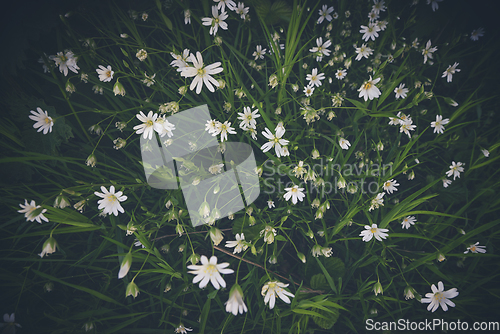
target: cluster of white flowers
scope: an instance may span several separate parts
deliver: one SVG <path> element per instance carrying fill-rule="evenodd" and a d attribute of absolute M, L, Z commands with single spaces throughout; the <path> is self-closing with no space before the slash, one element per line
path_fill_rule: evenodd
<path fill-rule="evenodd" d="M 413 121 L 411 117 L 406 115 L 401 112 L 398 112 L 397 117 L 389 117 L 390 121 L 389 120 L 389 125 L 399 125 L 400 127 L 400 132 L 404 132 L 410 139 L 411 137 L 410 131 L 414 131 L 416 127 L 416 125 L 412 125 Z"/>
<path fill-rule="evenodd" d="M 175 125 L 171 123 L 167 120 L 165 115 L 161 116 L 150 110 L 147 116 L 141 111 L 135 116 L 143 123 L 133 127 L 137 134 L 142 134 L 143 138 L 151 140 L 155 131 L 162 137 L 166 135 L 169 137 L 173 137 L 173 130 L 175 130 Z"/>
<path fill-rule="evenodd" d="M 230 134 L 236 134 L 235 129 L 231 126 L 231 122 L 226 121 L 222 123 L 216 120 L 208 120 L 206 124 L 205 130 L 209 132 L 212 136 L 216 136 L 220 134 L 221 138 L 221 142 L 227 141 L 227 135 Z"/>

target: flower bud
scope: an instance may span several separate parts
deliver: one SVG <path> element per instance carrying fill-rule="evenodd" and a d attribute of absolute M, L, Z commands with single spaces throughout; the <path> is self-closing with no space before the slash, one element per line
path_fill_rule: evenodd
<path fill-rule="evenodd" d="M 213 227 L 211 227 L 210 232 L 210 236 L 215 246 L 218 246 L 221 241 L 223 240 L 223 236 L 221 231 L 220 230 L 220 229 Z"/>
<path fill-rule="evenodd" d="M 140 292 L 138 287 L 133 280 L 128 285 L 126 289 L 126 297 L 130 296 L 137 297 L 137 296 L 139 293 Z"/>
<path fill-rule="evenodd" d="M 374 288 L 375 289 L 373 289 L 376 296 L 379 294 L 383 294 L 383 289 L 381 283 L 378 281 L 379 282 L 375 283 Z"/>
<path fill-rule="evenodd" d="M 56 251 L 57 243 L 55 239 L 51 236 L 44 242 L 42 251 L 39 255 L 42 259 L 46 254 L 48 255 L 53 253 Z"/>
<path fill-rule="evenodd" d="M 304 263 L 306 263 L 306 258 L 304 254 L 300 252 L 297 252 L 297 255 L 300 260 Z"/>
<path fill-rule="evenodd" d="M 202 218 L 207 218 L 210 214 L 210 209 L 209 205 L 206 201 L 201 204 L 201 205 L 198 212 L 199 212 L 200 216 L 204 217 Z"/>
<path fill-rule="evenodd" d="M 113 91 L 116 97 L 116 95 L 119 95 L 123 96 L 127 93 L 126 92 L 123 85 L 120 83 L 118 79 L 117 80 L 115 84 L 114 83 Z"/>
<path fill-rule="evenodd" d="M 120 266 L 120 270 L 118 274 L 118 279 L 120 279 L 126 276 L 131 266 L 132 262 L 132 256 L 130 252 L 123 258 L 123 259 Z"/>
<path fill-rule="evenodd" d="M 66 207 L 71 206 L 67 197 L 61 194 L 56 197 L 56 198 L 53 205 L 56 208 L 60 208 L 62 209 Z"/>

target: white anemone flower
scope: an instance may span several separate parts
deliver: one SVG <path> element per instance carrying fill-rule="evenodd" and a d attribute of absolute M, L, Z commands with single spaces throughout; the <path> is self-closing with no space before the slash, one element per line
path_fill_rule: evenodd
<path fill-rule="evenodd" d="M 402 227 L 406 229 L 409 229 L 410 226 L 415 224 L 416 220 L 417 219 L 413 216 L 408 216 L 404 218 L 402 222 Z"/>
<path fill-rule="evenodd" d="M 443 119 L 442 115 L 436 115 L 436 121 L 432 122 L 431 123 L 431 127 L 434 128 L 434 133 L 441 133 L 441 135 L 444 131 L 445 130 L 444 125 L 449 123 L 450 119 Z"/>
<path fill-rule="evenodd" d="M 223 69 L 221 66 L 220 68 L 221 62 L 217 62 L 210 65 L 204 67 L 203 60 L 201 53 L 198 51 L 196 54 L 196 58 L 192 53 L 188 59 L 193 63 L 194 66 L 182 67 L 177 70 L 181 72 L 181 77 L 194 77 L 189 89 L 192 90 L 196 87 L 196 93 L 200 94 L 203 84 L 204 83 L 208 89 L 212 92 L 216 91 L 212 85 L 219 87 L 219 82 L 210 75 L 217 74 L 223 71 Z"/>
<path fill-rule="evenodd" d="M 158 113 L 153 113 L 153 111 L 149 111 L 148 115 L 146 116 L 141 110 L 140 113 L 135 116 L 143 123 L 139 125 L 134 126 L 133 129 L 137 131 L 135 132 L 138 134 L 142 134 L 144 139 L 148 139 L 151 140 L 153 136 L 155 128 L 156 121 L 158 117 Z"/>
<path fill-rule="evenodd" d="M 241 128 L 245 130 L 251 128 L 255 129 L 256 127 L 256 118 L 261 117 L 258 113 L 258 109 L 255 109 L 253 112 L 250 107 L 244 107 L 244 112 L 242 113 L 238 113 L 239 117 L 237 118 L 241 120 L 240 127 Z"/>
<path fill-rule="evenodd" d="M 405 84 L 403 83 L 401 83 L 398 88 L 397 86 L 394 91 L 396 99 L 403 98 L 401 99 L 405 99 L 407 96 L 407 92 L 408 94 L 409 90 L 408 88 L 405 88 Z"/>
<path fill-rule="evenodd" d="M 29 116 L 30 119 L 36 122 L 33 126 L 36 130 L 38 128 L 37 132 L 39 132 L 43 130 L 44 135 L 48 133 L 48 132 L 52 132 L 52 128 L 54 124 L 54 123 L 53 119 L 49 116 L 48 115 L 47 111 L 43 111 L 40 107 L 37 107 L 37 109 L 38 113 L 32 110 L 30 111 L 32 115 Z"/>
<path fill-rule="evenodd" d="M 303 192 L 304 188 L 300 188 L 296 185 L 292 186 L 294 187 L 285 188 L 285 192 L 286 190 L 288 192 L 284 194 L 284 197 L 286 201 L 290 200 L 290 198 L 292 199 L 292 203 L 295 204 L 297 203 L 297 200 L 302 201 L 305 196 L 305 194 Z"/>
<path fill-rule="evenodd" d="M 270 309 L 273 309 L 275 305 L 276 297 L 277 296 L 282 299 L 285 303 L 290 304 L 291 302 L 288 296 L 293 297 L 295 295 L 290 292 L 285 290 L 284 288 L 288 287 L 288 284 L 284 284 L 278 281 L 268 281 L 263 287 L 261 291 L 261 295 L 266 297 L 264 299 L 265 305 L 269 303 Z"/>
<path fill-rule="evenodd" d="M 350 142 L 344 138 L 340 138 L 339 141 L 339 145 L 340 145 L 342 149 L 347 150 L 349 149 L 349 146 L 351 146 Z"/>
<path fill-rule="evenodd" d="M 385 238 L 389 235 L 386 233 L 384 233 L 390 231 L 387 229 L 379 228 L 378 229 L 377 224 L 372 224 L 371 226 L 367 225 L 364 226 L 365 230 L 361 232 L 359 236 L 363 237 L 362 241 L 369 242 L 374 236 L 378 241 L 382 241 L 382 239 L 387 239 Z"/>
<path fill-rule="evenodd" d="M 374 98 L 378 98 L 381 94 L 380 90 L 376 87 L 376 85 L 381 79 L 382 78 L 373 79 L 372 79 L 371 75 L 369 80 L 368 80 L 358 89 L 360 99 L 362 96 L 366 102 L 368 99 L 373 100 Z"/>
<path fill-rule="evenodd" d="M 479 242 L 474 243 L 476 244 L 471 244 L 464 253 L 465 254 L 466 254 L 470 251 L 473 253 L 486 253 L 486 246 L 483 246 L 479 245 Z"/>
<path fill-rule="evenodd" d="M 466 164 L 460 162 L 456 163 L 453 161 L 452 160 L 452 165 L 448 167 L 451 169 L 445 173 L 449 178 L 452 174 L 454 178 L 452 179 L 455 180 L 457 176 L 458 177 L 460 178 L 460 173 L 464 171 L 464 169 L 462 166 Z"/>
<path fill-rule="evenodd" d="M 429 303 L 427 310 L 433 312 L 437 310 L 441 306 L 444 312 L 448 310 L 448 305 L 455 308 L 455 303 L 449 300 L 453 298 L 459 295 L 459 294 L 456 288 L 454 288 L 444 291 L 444 285 L 440 280 L 438 283 L 438 289 L 433 283 L 431 287 L 432 293 L 426 293 L 425 298 L 421 298 L 421 303 Z"/>
<path fill-rule="evenodd" d="M 218 11 L 217 6 L 212 6 L 212 13 L 213 17 L 212 18 L 208 17 L 202 18 L 202 24 L 206 26 L 210 26 L 210 32 L 209 30 L 210 35 L 214 35 L 215 36 L 217 32 L 219 27 L 225 30 L 229 29 L 227 23 L 223 20 L 227 19 L 228 15 L 223 9 L 219 15 Z"/>
<path fill-rule="evenodd" d="M 109 191 L 102 185 L 101 188 L 102 193 L 94 192 L 95 195 L 102 198 L 98 202 L 99 205 L 98 208 L 100 211 L 102 209 L 104 214 L 106 214 L 118 216 L 118 211 L 124 214 L 124 209 L 119 203 L 127 200 L 127 196 L 123 195 L 122 191 L 115 192 L 115 187 L 111 184 Z"/>
<path fill-rule="evenodd" d="M 215 289 L 219 290 L 221 286 L 226 288 L 226 283 L 220 274 L 230 274 L 234 273 L 234 270 L 225 268 L 229 266 L 229 263 L 225 263 L 217 264 L 217 257 L 213 256 L 209 259 L 204 255 L 202 255 L 200 261 L 201 259 L 201 265 L 190 265 L 186 267 L 191 270 L 187 273 L 198 275 L 194 277 L 193 282 L 195 284 L 200 282 L 199 286 L 201 289 L 206 287 L 209 281 L 211 282 Z"/>
<path fill-rule="evenodd" d="M 245 241 L 244 233 L 240 233 L 242 234 L 237 234 L 235 235 L 236 241 L 226 241 L 225 247 L 231 248 L 235 247 L 234 248 L 233 254 L 236 254 L 246 250 L 248 246 Z"/>
<path fill-rule="evenodd" d="M 100 67 L 95 71 L 97 72 L 99 76 L 99 80 L 103 82 L 110 82 L 113 78 L 114 71 L 112 71 L 112 69 L 110 65 L 107 66 L 107 68 L 102 65 L 97 66 Z"/>
<path fill-rule="evenodd" d="M 286 156 L 287 152 L 283 149 L 290 141 L 281 138 L 285 132 L 285 128 L 276 126 L 276 135 L 272 134 L 270 130 L 267 127 L 262 133 L 263 136 L 267 138 L 270 141 L 262 146 L 261 149 L 264 153 L 268 151 L 274 146 L 277 157 Z"/>
<path fill-rule="evenodd" d="M 312 86 L 314 85 L 318 87 L 322 85 L 321 80 L 324 80 L 325 78 L 325 77 L 324 73 L 319 73 L 318 75 L 318 69 L 316 68 L 314 68 L 311 74 L 307 74 L 306 76 L 306 80 L 309 80 L 309 85 Z"/>
<path fill-rule="evenodd" d="M 32 199 L 29 205 L 26 199 L 25 200 L 25 204 L 19 204 L 19 205 L 22 209 L 23 210 L 18 210 L 19 213 L 24 213 L 27 221 L 31 221 L 31 222 L 35 220 L 39 223 L 42 224 L 41 220 L 45 220 L 43 221 L 48 222 L 50 221 L 43 215 L 47 210 L 48 209 L 38 210 L 42 208 L 41 207 L 40 205 L 36 205 L 36 202 Z"/>
<path fill-rule="evenodd" d="M 383 188 L 388 194 L 392 194 L 393 192 L 399 190 L 395 187 L 399 186 L 399 185 L 396 180 L 392 179 L 387 181 L 383 184 Z"/>

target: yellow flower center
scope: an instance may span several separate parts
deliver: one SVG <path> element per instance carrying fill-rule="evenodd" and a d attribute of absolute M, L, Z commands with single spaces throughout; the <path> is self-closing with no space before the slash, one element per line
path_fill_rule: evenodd
<path fill-rule="evenodd" d="M 146 123 L 146 124 L 148 127 L 153 126 L 153 121 L 152 120 L 148 120 Z"/>
<path fill-rule="evenodd" d="M 206 72 L 204 68 L 200 68 L 199 70 L 198 68 L 197 74 L 200 76 L 204 76 Z"/>
<path fill-rule="evenodd" d="M 372 87 L 372 83 L 370 82 L 368 82 L 364 84 L 363 89 L 367 90 L 371 88 Z"/>
<path fill-rule="evenodd" d="M 385 184 L 386 187 L 389 187 L 391 184 L 388 180 Z M 405 218 L 405 220 L 406 220 L 406 219 Z"/>
<path fill-rule="evenodd" d="M 253 118 L 251 114 L 250 113 L 247 117 L 248 120 L 252 120 L 252 118 Z"/>
<path fill-rule="evenodd" d="M 371 228 L 370 231 L 372 233 L 376 233 L 377 229 L 375 228 Z"/>
<path fill-rule="evenodd" d="M 279 143 L 279 138 L 275 137 L 273 141 L 276 143 Z"/>
<path fill-rule="evenodd" d="M 218 18 L 216 18 L 214 19 L 215 25 L 218 25 L 220 21 L 220 19 Z"/>
<path fill-rule="evenodd" d="M 112 203 L 116 202 L 117 201 L 117 197 L 116 196 L 111 194 L 112 195 L 108 195 L 108 201 Z"/>
<path fill-rule="evenodd" d="M 50 117 L 46 117 L 45 119 L 45 123 L 48 124 L 50 124 L 52 121 Z"/>
<path fill-rule="evenodd" d="M 108 71 L 104 74 L 108 77 L 111 77 L 111 71 Z"/>
<path fill-rule="evenodd" d="M 211 264 L 209 264 L 205 267 L 204 272 L 205 274 L 212 275 L 216 272 L 218 271 L 215 265 Z"/>
<path fill-rule="evenodd" d="M 441 292 L 436 292 L 434 295 L 434 297 L 437 302 L 441 302 L 444 298 L 445 300 L 445 298 Z"/>
<path fill-rule="evenodd" d="M 471 251 L 474 252 L 476 251 L 476 246 L 472 245 L 470 248 Z"/>

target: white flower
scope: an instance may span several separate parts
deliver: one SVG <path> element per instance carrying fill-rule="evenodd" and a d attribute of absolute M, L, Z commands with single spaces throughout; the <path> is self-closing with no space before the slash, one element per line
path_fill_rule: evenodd
<path fill-rule="evenodd" d="M 489 157 L 490 152 L 489 151 L 485 149 L 481 149 L 481 151 L 485 157 Z"/>
<path fill-rule="evenodd" d="M 470 37 L 472 41 L 477 41 L 479 38 L 480 37 L 484 36 L 484 29 L 481 27 L 477 29 L 472 31 Z"/>
<path fill-rule="evenodd" d="M 423 49 L 422 50 L 422 54 L 424 57 L 424 64 L 426 63 L 428 59 L 433 59 L 433 52 L 437 51 L 437 47 L 431 47 L 431 41 L 430 39 L 427 43 L 425 48 Z"/>
<path fill-rule="evenodd" d="M 240 2 L 238 2 L 238 6 L 233 10 L 237 13 L 235 14 L 239 14 L 241 19 L 245 19 L 249 11 L 249 7 L 244 7 L 244 3 Z"/>
<path fill-rule="evenodd" d="M 97 72 L 99 76 L 99 80 L 103 82 L 110 82 L 113 78 L 114 71 L 112 71 L 112 69 L 110 65 L 107 66 L 107 68 L 102 65 L 97 66 L 100 67 L 95 71 Z"/>
<path fill-rule="evenodd" d="M 385 193 L 381 192 L 383 193 L 379 193 L 373 200 L 372 198 L 370 209 L 369 207 L 369 211 L 371 211 L 374 209 L 376 209 L 380 207 L 378 206 L 383 206 L 383 197 Z"/>
<path fill-rule="evenodd" d="M 284 147 L 289 143 L 289 141 L 281 138 L 285 133 L 285 129 L 282 127 L 276 127 L 275 131 L 277 132 L 274 136 L 270 130 L 266 127 L 262 134 L 265 137 L 270 141 L 262 145 L 261 149 L 264 153 L 268 151 L 273 147 L 275 147 L 275 151 L 278 158 L 282 156 L 286 156 L 287 151 L 284 151 Z"/>
<path fill-rule="evenodd" d="M 206 26 L 210 26 L 210 32 L 209 30 L 210 35 L 216 35 L 216 34 L 220 25 L 221 29 L 227 30 L 228 26 L 226 22 L 223 21 L 228 17 L 228 15 L 223 8 L 220 14 L 218 12 L 217 6 L 212 6 L 212 12 L 213 18 L 208 17 L 202 18 L 202 24 Z"/>
<path fill-rule="evenodd" d="M 401 124 L 400 128 L 400 132 L 404 132 L 410 139 L 411 137 L 411 135 L 409 131 L 414 131 L 414 130 L 416 127 L 416 125 L 412 125 L 410 119 L 410 122 L 406 122 L 402 124 Z"/>
<path fill-rule="evenodd" d="M 377 224 L 372 224 L 371 226 L 367 225 L 364 226 L 365 230 L 361 232 L 359 236 L 362 236 L 363 238 L 362 240 L 366 242 L 370 241 L 374 236 L 378 241 L 382 241 L 382 239 L 387 239 L 385 238 L 389 235 L 388 234 L 384 232 L 388 232 L 390 230 L 386 229 L 379 228 L 378 229 Z"/>
<path fill-rule="evenodd" d="M 261 238 L 264 234 L 264 242 L 268 243 L 266 244 L 271 244 L 274 242 L 274 238 L 277 234 L 276 229 L 269 225 L 265 225 L 264 229 L 260 231 L 260 234 Z"/>
<path fill-rule="evenodd" d="M 65 52 L 58 52 L 56 56 L 49 56 L 49 59 L 55 61 L 55 65 L 60 67 L 59 68 L 60 72 L 65 74 L 63 75 L 67 76 L 68 74 L 68 69 L 75 73 L 78 73 L 79 68 L 76 63 L 78 58 L 79 57 L 75 57 L 73 52 L 69 50 L 65 50 Z"/>
<path fill-rule="evenodd" d="M 120 83 L 118 79 L 117 80 L 113 87 L 113 93 L 116 95 L 114 96 L 119 95 L 123 96 L 127 93 L 126 92 L 124 88 L 123 84 Z M 102 96 L 103 88 L 101 87 L 99 87 L 99 91 Z"/>
<path fill-rule="evenodd" d="M 345 69 L 338 69 L 335 74 L 335 77 L 340 80 L 341 80 L 345 77 L 347 73 Z"/>
<path fill-rule="evenodd" d="M 305 86 L 303 91 L 307 97 L 311 96 L 313 93 L 315 88 L 311 85 L 306 85 L 308 86 Z"/>
<path fill-rule="evenodd" d="M 192 53 L 189 59 L 193 63 L 194 67 L 182 67 L 177 70 L 181 72 L 181 77 L 195 77 L 192 82 L 190 86 L 190 90 L 193 90 L 196 86 L 196 93 L 200 94 L 203 84 L 204 83 L 211 92 L 215 91 L 212 84 L 219 88 L 219 82 L 210 75 L 219 73 L 223 71 L 223 67 L 218 67 L 222 64 L 219 62 L 214 63 L 203 68 L 203 59 L 201 54 L 198 50 L 195 57 Z"/>
<path fill-rule="evenodd" d="M 448 300 L 454 298 L 459 295 L 459 294 L 456 288 L 451 289 L 444 292 L 444 285 L 440 280 L 438 283 L 438 289 L 433 283 L 431 287 L 432 293 L 426 293 L 425 298 L 421 298 L 421 303 L 430 303 L 426 310 L 434 312 L 441 306 L 444 312 L 448 310 L 448 305 L 455 308 L 455 304 L 452 301 Z"/>
<path fill-rule="evenodd" d="M 363 33 L 362 39 L 367 42 L 370 38 L 374 41 L 377 36 L 378 38 L 378 31 L 382 30 L 374 23 L 369 23 L 369 25 L 367 26 L 361 25 L 361 30 L 358 32 Z"/>
<path fill-rule="evenodd" d="M 361 60 L 362 57 L 368 58 L 369 56 L 369 55 L 373 54 L 373 50 L 365 45 L 366 44 L 362 44 L 362 46 L 358 48 L 356 48 L 356 51 L 357 55 L 355 59 L 358 61 Z"/>
<path fill-rule="evenodd" d="M 285 188 L 285 192 L 286 190 L 288 192 L 284 194 L 284 197 L 286 201 L 290 200 L 291 197 L 292 199 L 292 203 L 295 204 L 297 203 L 297 200 L 302 201 L 305 196 L 305 194 L 303 192 L 304 188 L 300 188 L 296 185 L 292 186 L 294 187 Z"/>
<path fill-rule="evenodd" d="M 25 200 L 25 204 L 19 204 L 19 205 L 22 209 L 23 210 L 18 210 L 19 213 L 24 213 L 25 215 L 26 220 L 31 222 L 35 220 L 39 223 L 42 224 L 41 220 L 45 220 L 43 221 L 48 222 L 50 221 L 43 215 L 47 210 L 48 209 L 38 210 L 42 208 L 39 204 L 38 207 L 33 199 L 30 203 L 29 205 L 26 199 Z"/>
<path fill-rule="evenodd" d="M 443 182 L 443 187 L 446 188 L 452 183 L 452 181 L 448 179 L 444 179 L 442 180 Z"/>
<path fill-rule="evenodd" d="M 56 240 L 51 236 L 44 242 L 42 251 L 39 255 L 42 259 L 46 254 L 48 255 L 53 253 L 56 252 L 57 244 Z"/>
<path fill-rule="evenodd" d="M 455 180 L 457 176 L 458 177 L 460 178 L 460 173 L 464 171 L 463 167 L 461 166 L 466 165 L 460 162 L 456 163 L 453 160 L 451 166 L 449 166 L 450 170 L 446 172 L 446 174 L 449 178 L 452 174 L 454 178 L 452 179 Z"/>
<path fill-rule="evenodd" d="M 325 77 L 324 73 L 317 74 L 318 70 L 319 69 L 315 68 L 312 70 L 312 74 L 307 74 L 306 76 L 306 80 L 310 80 L 309 85 L 312 86 L 314 85 L 318 87 L 322 85 L 321 81 L 319 80 L 324 80 L 325 78 Z"/>
<path fill-rule="evenodd" d="M 193 331 L 193 329 L 191 328 L 186 327 L 182 324 L 181 324 L 175 329 L 175 333 L 187 334 L 187 331 Z"/>
<path fill-rule="evenodd" d="M 0 327 L 6 326 L 6 330 L 5 328 L 2 333 L 11 333 L 15 334 L 16 331 L 14 326 L 21 328 L 21 325 L 17 323 L 15 323 L 15 313 L 12 313 L 9 317 L 9 315 L 7 312 L 5 315 L 4 313 L 3 319 L 4 323 L 0 324 Z"/>
<path fill-rule="evenodd" d="M 289 284 L 284 284 L 278 281 L 268 281 L 263 287 L 261 291 L 261 296 L 265 296 L 264 299 L 265 305 L 269 303 L 270 309 L 273 309 L 275 305 L 276 296 L 282 299 L 285 303 L 290 304 L 291 302 L 288 296 L 293 297 L 295 296 L 292 293 L 283 289 L 284 288 L 288 287 Z"/>
<path fill-rule="evenodd" d="M 166 133 L 167 134 L 169 138 L 173 136 L 173 132 L 171 131 L 175 130 L 175 125 L 171 123 L 167 120 L 165 115 L 162 116 L 158 117 L 157 117 L 153 127 L 155 131 L 159 134 L 160 137 L 164 137 Z"/>
<path fill-rule="evenodd" d="M 452 81 L 452 77 L 456 72 L 460 72 L 461 70 L 456 67 L 460 64 L 456 62 L 452 65 L 447 66 L 449 67 L 443 72 L 442 78 L 447 77 L 447 82 L 451 82 Z"/>
<path fill-rule="evenodd" d="M 263 59 L 267 49 L 262 49 L 262 47 L 261 45 L 257 45 L 256 47 L 256 51 L 252 54 L 255 58 L 256 61 L 258 58 Z"/>
<path fill-rule="evenodd" d="M 141 62 L 145 60 L 146 59 L 148 55 L 146 50 L 142 49 L 140 49 L 136 54 L 136 56 Z"/>
<path fill-rule="evenodd" d="M 448 123 L 450 121 L 447 117 L 447 119 L 442 119 L 442 115 L 436 115 L 436 120 L 435 122 L 431 122 L 431 127 L 434 128 L 434 133 L 440 133 L 442 134 L 444 130 L 445 130 L 443 125 Z"/>
<path fill-rule="evenodd" d="M 155 83 L 155 81 L 154 79 L 156 75 L 156 73 L 152 76 L 151 77 L 146 74 L 146 72 L 144 72 L 145 78 L 144 80 L 143 78 L 143 83 L 147 85 L 147 87 L 149 87 Z"/>
<path fill-rule="evenodd" d="M 237 118 L 242 121 L 240 124 L 240 128 L 245 129 L 251 128 L 255 129 L 256 127 L 256 118 L 261 117 L 258 113 L 258 109 L 255 109 L 253 112 L 250 107 L 244 107 L 244 112 L 242 113 L 238 113 L 239 117 Z"/>
<path fill-rule="evenodd" d="M 399 190 L 395 187 L 400 185 L 393 179 L 390 180 L 385 182 L 383 186 L 383 189 L 388 192 L 386 193 L 392 194 L 393 192 Z"/>
<path fill-rule="evenodd" d="M 486 246 L 481 246 L 480 247 L 479 242 L 474 243 L 476 244 L 471 244 L 464 253 L 465 254 L 466 254 L 470 251 L 473 253 L 486 253 Z"/>
<path fill-rule="evenodd" d="M 171 55 L 174 59 L 170 64 L 171 66 L 179 68 L 187 67 L 190 55 L 190 50 L 188 49 L 184 49 L 182 53 L 183 54 L 176 54 L 172 52 L 170 53 Z"/>
<path fill-rule="evenodd" d="M 374 5 L 372 7 L 372 12 L 373 12 L 379 15 L 380 11 L 385 11 L 386 7 L 384 5 L 384 0 L 374 0 Z"/>
<path fill-rule="evenodd" d="M 205 255 L 201 255 L 201 265 L 190 265 L 186 267 L 191 270 L 187 273 L 198 275 L 194 277 L 193 282 L 195 284 L 200 282 L 199 286 L 201 289 L 207 286 L 209 280 L 217 290 L 221 287 L 226 287 L 226 283 L 220 274 L 231 274 L 235 272 L 231 269 L 225 269 L 230 263 L 225 263 L 217 264 L 217 257 L 213 256 L 209 260 Z"/>
<path fill-rule="evenodd" d="M 49 116 L 48 115 L 47 111 L 43 111 L 40 107 L 37 107 L 37 109 L 38 113 L 32 110 L 30 111 L 32 115 L 28 115 L 30 119 L 36 122 L 33 126 L 36 130 L 38 128 L 38 132 L 42 131 L 43 129 L 43 134 L 47 134 L 48 132 L 52 132 L 52 128 L 54 123 L 53 119 Z"/>
<path fill-rule="evenodd" d="M 115 192 L 115 187 L 111 184 L 109 192 L 103 185 L 101 188 L 102 193 L 94 192 L 95 195 L 102 198 L 102 199 L 98 201 L 99 206 L 98 207 L 99 210 L 103 209 L 103 214 L 113 214 L 118 217 L 118 211 L 124 214 L 124 210 L 120 204 L 122 202 L 126 200 L 127 196 L 123 195 L 122 191 Z"/>
<path fill-rule="evenodd" d="M 398 88 L 397 86 L 394 91 L 396 95 L 396 99 L 403 98 L 403 99 L 406 98 L 407 94 L 409 91 L 409 89 L 407 88 L 405 88 L 405 84 L 403 83 L 401 83 Z"/>
<path fill-rule="evenodd" d="M 380 90 L 375 86 L 381 79 L 382 78 L 379 78 L 372 80 L 372 77 L 370 75 L 370 79 L 367 81 L 358 89 L 360 99 L 362 96 L 366 102 L 368 99 L 373 100 L 374 98 L 378 98 L 381 94 Z"/>
<path fill-rule="evenodd" d="M 329 7 L 327 5 L 323 5 L 321 10 L 320 8 L 319 10 L 319 14 L 320 16 L 317 21 L 317 24 L 321 24 L 325 19 L 328 21 L 332 21 L 332 16 L 329 14 L 333 12 L 334 8 L 332 7 L 327 8 Z"/>
<path fill-rule="evenodd" d="M 325 41 L 325 43 L 322 42 L 322 37 L 320 37 L 316 39 L 317 46 L 312 48 L 309 50 L 311 53 L 315 53 L 317 54 L 316 61 L 320 62 L 322 60 L 323 56 L 329 56 L 331 51 L 327 47 L 331 46 L 331 42 L 329 39 Z"/>
<path fill-rule="evenodd" d="M 215 0 L 213 1 L 218 3 L 217 6 L 218 9 L 221 9 L 221 11 L 225 11 L 225 6 L 227 6 L 229 10 L 234 11 L 236 8 L 236 3 L 232 0 Z"/>
<path fill-rule="evenodd" d="M 275 207 L 274 201 L 270 200 L 267 201 L 269 209 L 273 208 L 274 207 Z"/>
<path fill-rule="evenodd" d="M 444 0 L 427 0 L 427 4 L 429 5 L 430 3 L 433 11 L 439 10 L 438 9 L 438 2 L 442 2 Z"/>
<path fill-rule="evenodd" d="M 407 216 L 407 217 L 403 219 L 402 223 L 402 227 L 406 229 L 409 229 L 410 226 L 415 224 L 416 220 L 417 219 L 413 216 Z"/>
<path fill-rule="evenodd" d="M 153 113 L 153 111 L 149 111 L 148 115 L 146 116 L 141 110 L 139 115 L 138 113 L 136 116 L 143 124 L 137 125 L 133 127 L 137 134 L 143 134 L 143 138 L 151 140 L 153 136 L 155 128 L 156 120 L 158 118 L 158 114 L 157 113 Z"/>
<path fill-rule="evenodd" d="M 231 122 L 225 121 L 224 123 L 220 123 L 220 122 L 217 124 L 218 128 L 217 132 L 220 133 L 221 137 L 221 142 L 223 142 L 227 140 L 227 137 L 228 133 L 231 134 L 236 134 L 233 127 L 229 126 L 231 125 Z"/>
<path fill-rule="evenodd" d="M 243 292 L 241 288 L 238 284 L 234 284 L 230 291 L 228 301 L 225 303 L 226 307 L 226 312 L 232 313 L 235 317 L 238 313 L 243 314 L 243 313 L 248 311 L 248 310 L 243 300 Z"/>
<path fill-rule="evenodd" d="M 351 145 L 349 141 L 343 138 L 340 138 L 339 141 L 339 145 L 340 145 L 342 149 L 347 150 L 348 150 Z"/>
<path fill-rule="evenodd" d="M 243 233 L 240 234 L 242 235 L 238 234 L 235 235 L 236 241 L 226 241 L 225 247 L 231 248 L 233 247 L 235 248 L 233 252 L 233 254 L 236 254 L 246 250 L 248 247 L 248 246 L 245 241 L 245 238 Z"/>

